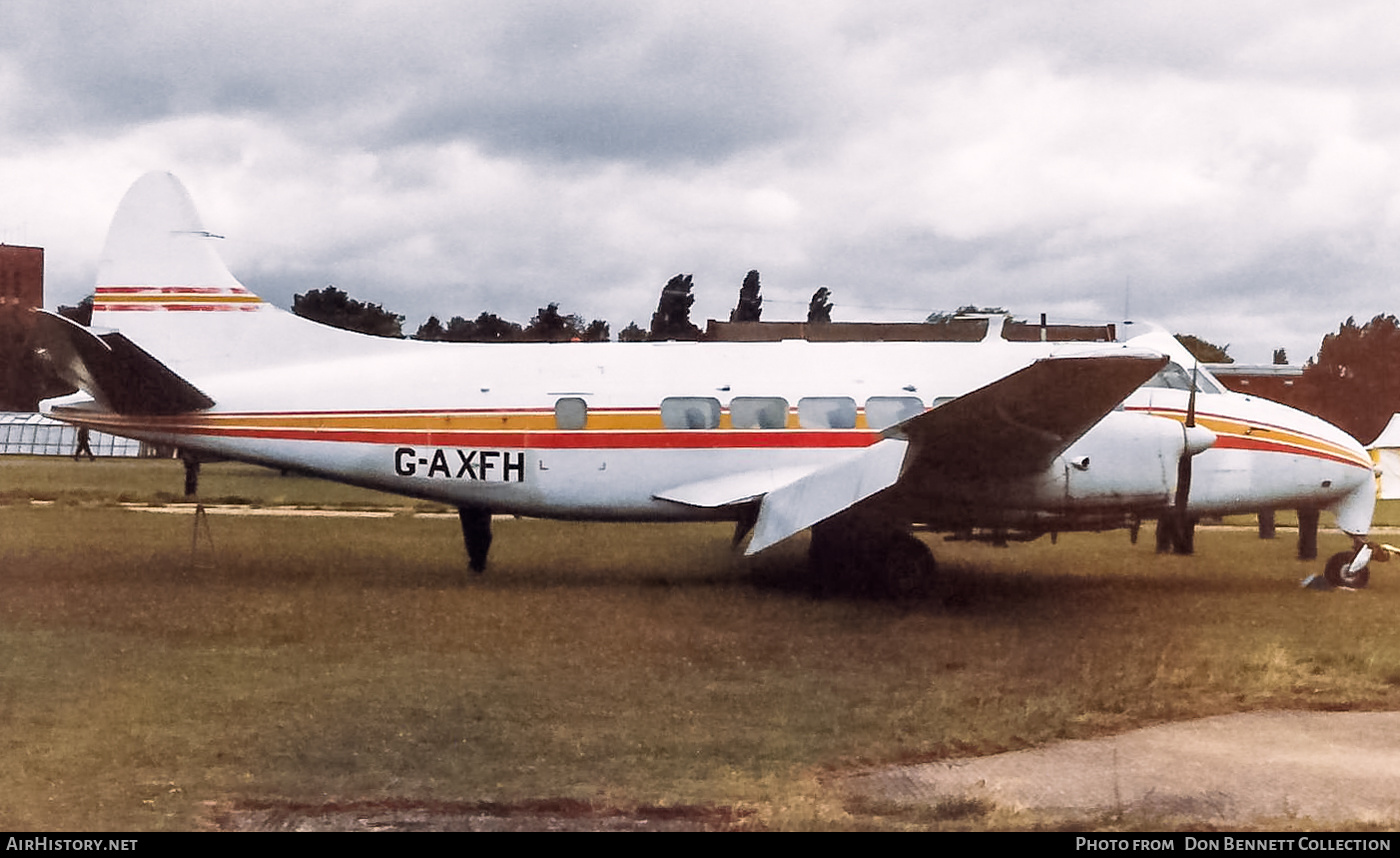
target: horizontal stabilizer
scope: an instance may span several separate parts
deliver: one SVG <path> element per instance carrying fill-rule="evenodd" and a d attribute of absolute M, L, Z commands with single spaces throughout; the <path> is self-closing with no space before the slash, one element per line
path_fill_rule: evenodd
<path fill-rule="evenodd" d="M 857 455 L 802 477 L 765 495 L 762 501 L 753 537 L 745 553 L 754 554 L 848 508 L 893 485 L 900 477 L 908 445 L 904 440 L 890 438 L 880 441 Z"/>
<path fill-rule="evenodd" d="M 34 336 L 38 351 L 47 358 L 60 377 L 92 396 L 100 406 L 119 414 L 164 415 L 210 408 L 215 402 L 118 332 L 98 334 L 64 317 L 42 310 L 36 312 Z"/>

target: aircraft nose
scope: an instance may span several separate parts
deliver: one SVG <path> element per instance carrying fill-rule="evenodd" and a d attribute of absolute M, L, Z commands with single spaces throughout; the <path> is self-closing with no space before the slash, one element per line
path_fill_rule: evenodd
<path fill-rule="evenodd" d="M 1340 530 L 1354 536 L 1365 536 L 1371 527 L 1377 495 L 1377 475 L 1368 452 L 1353 436 L 1330 424 L 1326 424 L 1333 432 L 1336 446 L 1345 452 L 1345 458 L 1355 467 L 1347 467 L 1334 482 L 1335 487 L 1346 492 L 1332 507 L 1337 517 L 1337 525 Z"/>

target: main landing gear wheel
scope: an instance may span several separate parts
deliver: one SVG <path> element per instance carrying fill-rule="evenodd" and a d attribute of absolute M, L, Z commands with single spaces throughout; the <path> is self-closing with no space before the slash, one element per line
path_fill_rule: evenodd
<path fill-rule="evenodd" d="M 936 561 L 929 547 L 911 533 L 900 531 L 891 536 L 884 563 L 884 572 L 880 585 L 888 595 L 901 596 L 917 594 L 931 582 L 936 571 Z"/>
<path fill-rule="evenodd" d="M 936 563 L 927 545 L 908 531 L 877 520 L 861 520 L 854 516 L 838 516 L 814 526 L 809 551 L 809 567 L 822 591 L 836 593 L 902 596 L 915 594 L 928 585 L 936 570 Z"/>
<path fill-rule="evenodd" d="M 1367 587 L 1369 580 L 1369 566 L 1353 572 L 1349 571 L 1349 567 L 1357 553 L 1353 551 L 1345 551 L 1334 554 L 1330 557 L 1325 566 L 1324 575 L 1327 582 L 1334 587 L 1345 587 L 1353 589 L 1359 589 Z"/>

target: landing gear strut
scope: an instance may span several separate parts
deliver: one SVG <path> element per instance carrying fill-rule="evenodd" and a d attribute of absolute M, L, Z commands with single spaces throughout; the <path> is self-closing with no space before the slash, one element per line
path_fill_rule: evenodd
<path fill-rule="evenodd" d="M 1195 520 L 1179 515 L 1174 511 L 1166 511 L 1159 517 L 1156 530 L 1156 553 L 1172 553 L 1180 555 L 1190 555 L 1194 553 L 1194 534 Z"/>
<path fill-rule="evenodd" d="M 198 457 L 185 451 L 180 451 L 179 457 L 184 467 L 184 494 L 186 498 L 196 500 L 196 505 L 192 525 L 191 548 L 191 563 L 197 559 L 200 532 L 202 528 L 211 553 L 213 549 L 212 534 L 205 509 L 202 503 L 198 501 L 198 483 L 201 462 Z"/>
<path fill-rule="evenodd" d="M 200 460 L 191 454 L 181 451 L 180 458 L 184 467 L 184 494 L 187 498 L 196 496 L 198 491 L 198 483 L 200 467 Z"/>
<path fill-rule="evenodd" d="M 468 554 L 469 566 L 472 572 L 479 574 L 484 573 L 487 563 L 487 559 L 492 540 L 491 523 L 491 511 L 479 507 L 459 506 L 458 510 L 465 546 Z"/>
<path fill-rule="evenodd" d="M 1320 513 L 1317 509 L 1301 509 L 1297 511 L 1299 527 L 1297 550 L 1298 559 L 1303 560 L 1315 559 L 1318 555 L 1318 536 Z"/>

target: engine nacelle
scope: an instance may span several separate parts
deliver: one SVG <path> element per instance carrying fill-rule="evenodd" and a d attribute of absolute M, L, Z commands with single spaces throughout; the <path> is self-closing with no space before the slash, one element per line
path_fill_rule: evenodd
<path fill-rule="evenodd" d="M 1209 448 L 1215 440 L 1214 432 L 1198 427 L 1188 428 L 1171 419 L 1118 411 L 1110 414 L 1067 449 L 1049 470 L 1061 470 L 1064 475 L 1060 508 L 1067 510 L 1112 507 L 1162 508 L 1172 503 L 1176 487 L 1179 463 L 1183 455 L 1194 455 Z M 1054 501 L 1046 497 L 1047 506 L 1054 509 Z"/>
<path fill-rule="evenodd" d="M 1104 511 L 1151 513 L 1168 507 L 1173 502 L 1180 459 L 1184 451 L 1199 452 L 1213 444 L 1214 434 L 1203 428 L 1186 428 L 1177 420 L 1121 411 L 1111 412 L 1042 471 L 1015 478 L 981 478 L 942 483 L 939 491 L 946 504 L 929 517 L 936 520 L 954 520 L 961 512 L 968 520 L 998 518 L 1011 525 L 1062 516 L 1076 517 Z"/>

